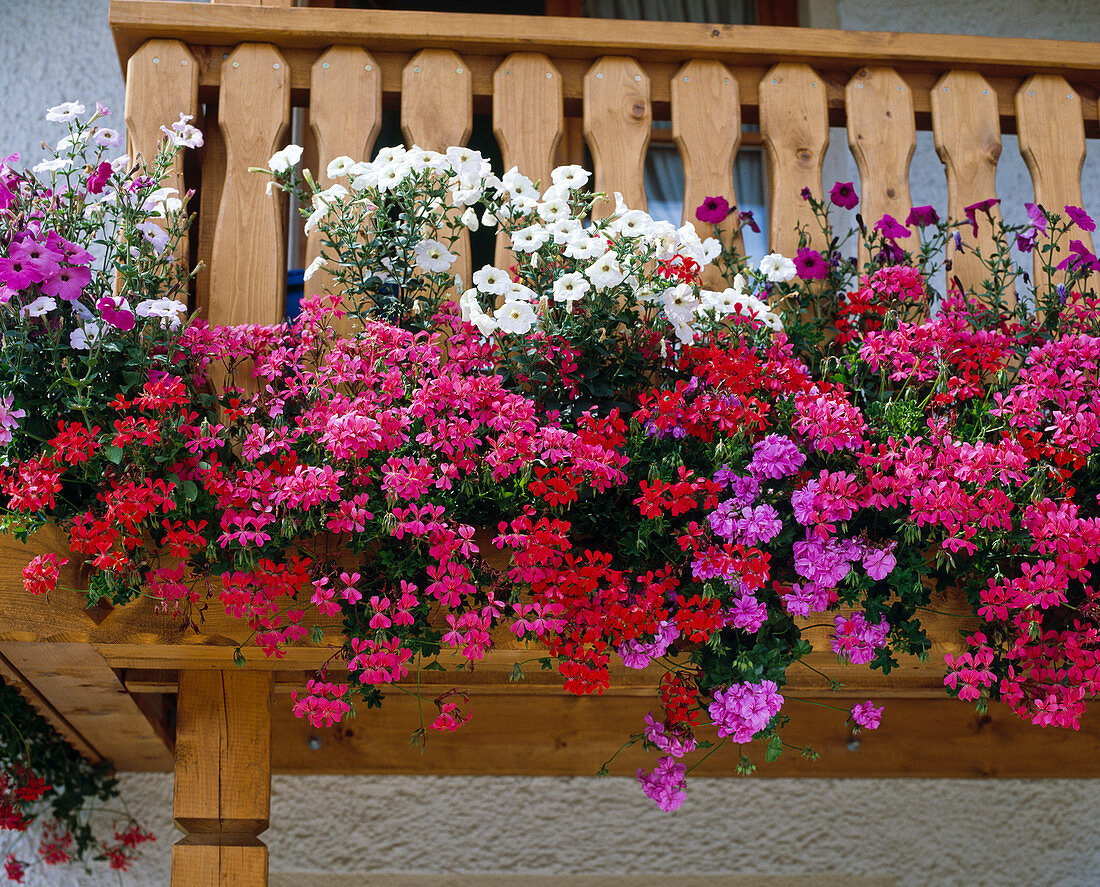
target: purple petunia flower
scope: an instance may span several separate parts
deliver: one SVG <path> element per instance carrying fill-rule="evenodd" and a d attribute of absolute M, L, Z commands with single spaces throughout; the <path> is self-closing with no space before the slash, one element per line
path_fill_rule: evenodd
<path fill-rule="evenodd" d="M 1045 233 L 1047 229 L 1047 220 L 1043 209 L 1038 205 L 1031 203 L 1025 203 L 1025 207 L 1030 223 L 1037 233 Z"/>
<path fill-rule="evenodd" d="M 964 208 L 964 214 L 972 226 L 974 236 L 978 236 L 978 228 L 976 216 L 977 212 L 984 212 L 992 221 L 992 209 L 1000 204 L 1000 200 L 995 198 L 990 198 L 970 205 Z"/>
<path fill-rule="evenodd" d="M 702 222 L 716 225 L 722 223 L 730 213 L 730 203 L 722 196 L 708 196 L 696 210 L 696 219 Z"/>
<path fill-rule="evenodd" d="M 911 230 L 905 227 L 889 214 L 884 214 L 874 227 L 878 231 L 882 233 L 884 237 L 892 240 L 908 238 L 912 234 Z"/>
<path fill-rule="evenodd" d="M 830 199 L 835 205 L 848 210 L 855 208 L 859 204 L 859 199 L 852 182 L 841 182 L 837 181 L 834 185 L 830 192 Z"/>
<path fill-rule="evenodd" d="M 919 227 L 923 227 L 936 224 L 939 220 L 939 216 L 935 210 L 931 205 L 922 205 L 924 206 L 912 207 L 906 219 L 905 224 Z"/>
<path fill-rule="evenodd" d="M 1084 231 L 1091 232 L 1096 229 L 1096 224 L 1083 208 L 1067 205 L 1064 208 L 1072 222 Z"/>
<path fill-rule="evenodd" d="M 794 260 L 797 274 L 802 280 L 824 280 L 829 274 L 829 264 L 818 251 L 808 248 L 800 248 Z"/>

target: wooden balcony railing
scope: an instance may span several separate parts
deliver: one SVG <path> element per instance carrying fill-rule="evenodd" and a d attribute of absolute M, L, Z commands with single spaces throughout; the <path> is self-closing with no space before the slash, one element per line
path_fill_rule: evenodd
<path fill-rule="evenodd" d="M 197 304 L 213 323 L 280 321 L 284 314 L 287 222 L 279 202 L 265 195 L 266 179 L 248 171 L 286 143 L 292 107 L 306 108 L 321 178 L 328 160 L 339 155 L 370 157 L 385 108 L 399 108 L 405 142 L 436 150 L 467 142 L 475 113 L 490 113 L 506 169 L 514 164 L 532 178 L 547 181 L 568 118 L 581 118 L 598 190 L 621 192 L 630 206 L 646 207 L 643 159 L 654 119 L 669 120 L 685 171 L 684 219 L 708 194 L 734 195 L 733 165 L 745 123 L 758 123 L 767 155 L 770 187 L 769 232 L 772 249 L 792 253 L 799 223 L 815 227 L 800 189 L 822 194 L 821 172 L 831 126 L 845 126 L 860 178 L 863 217 L 872 223 L 885 212 L 903 220 L 910 209 L 909 168 L 918 129 L 931 130 L 946 173 L 950 217 L 962 218 L 964 206 L 993 196 L 1002 133 L 1016 132 L 1038 201 L 1053 210 L 1082 203 L 1081 174 L 1087 135 L 1098 135 L 1100 45 L 1057 41 L 628 21 L 201 4 L 155 0 L 111 0 L 110 21 L 127 78 L 126 118 L 133 150 L 150 156 L 160 138 L 159 127 L 182 111 L 194 114 L 207 135 L 200 168 L 180 175 L 198 194 L 197 256 L 206 266 L 197 283 Z M 953 263 L 963 281 L 981 282 L 971 251 Z M 988 243 L 990 228 L 984 219 L 974 243 Z M 319 248 L 315 239 L 307 245 L 307 262 Z"/>

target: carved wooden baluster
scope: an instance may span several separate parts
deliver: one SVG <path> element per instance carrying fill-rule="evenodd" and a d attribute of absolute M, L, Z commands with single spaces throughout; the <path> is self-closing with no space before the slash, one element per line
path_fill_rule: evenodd
<path fill-rule="evenodd" d="M 161 128 L 177 122 L 180 114 L 195 116 L 198 112 L 198 66 L 194 57 L 182 42 L 173 40 L 149 40 L 130 58 L 127 65 L 125 106 L 124 115 L 129 145 L 128 152 L 133 159 L 141 158 L 151 164 L 164 138 Z M 162 185 L 176 189 L 182 198 L 184 193 L 182 149 L 178 149 L 172 166 Z M 175 253 L 177 260 L 186 264 L 189 257 L 188 236 L 186 232 L 179 240 Z M 191 121 L 198 126 L 202 121 Z"/>
<path fill-rule="evenodd" d="M 504 171 L 516 165 L 520 172 L 535 181 L 543 192 L 551 183 L 550 176 L 556 151 L 564 131 L 562 80 L 560 73 L 545 55 L 538 53 L 513 53 L 505 58 L 494 74 L 493 122 L 494 134 L 502 151 Z M 495 264 L 502 268 L 510 267 L 514 259 L 508 248 L 507 238 L 502 232 L 497 238 Z"/>
<path fill-rule="evenodd" d="M 915 120 L 911 88 L 892 68 L 862 68 L 847 84 L 845 97 L 847 112 L 848 141 L 858 169 L 861 185 L 862 214 L 867 226 L 873 226 L 887 213 L 904 225 L 910 209 L 909 167 L 916 145 Z M 866 250 L 861 247 L 860 265 L 867 261 Z M 904 242 L 915 247 L 915 239 L 909 239 Z"/>
<path fill-rule="evenodd" d="M 426 150 L 445 151 L 448 147 L 465 145 L 472 130 L 472 76 L 468 67 L 456 53 L 448 50 L 420 50 L 404 68 L 402 81 L 401 124 L 405 138 L 410 146 L 415 144 Z M 453 251 L 458 257 L 450 269 L 460 276 L 463 288 L 471 286 L 471 263 L 468 231 L 462 229 Z"/>
<path fill-rule="evenodd" d="M 961 221 L 965 218 L 965 208 L 996 196 L 995 180 L 997 163 L 1001 152 L 1001 140 L 997 96 L 979 73 L 967 71 L 953 71 L 941 77 L 930 94 L 935 148 L 945 167 L 948 189 L 948 215 L 952 220 Z M 977 236 L 969 226 L 958 229 L 964 249 L 956 250 L 953 236 L 948 240 L 947 255 L 952 267 L 946 272 L 948 285 L 956 275 L 966 290 L 978 289 L 989 273 L 975 249 L 988 259 L 995 251 L 992 233 L 992 219 L 1000 219 L 999 209 L 995 206 L 988 212 L 975 213 Z M 1006 308 L 1010 310 L 1016 305 L 1015 293 L 1003 293 Z"/>
<path fill-rule="evenodd" d="M 1028 79 L 1016 93 L 1016 110 L 1020 150 L 1032 177 L 1036 203 L 1065 217 L 1065 205 L 1083 207 L 1081 176 L 1086 151 L 1081 101 L 1077 92 L 1063 77 L 1052 75 L 1035 75 Z M 1094 251 L 1090 233 L 1074 227 L 1068 237 L 1063 237 L 1057 250 L 1049 261 L 1056 266 L 1069 254 L 1070 240 L 1080 240 L 1087 250 Z M 1049 284 L 1043 267 L 1044 259 L 1037 250 L 1034 255 L 1034 280 L 1040 292 Z M 1061 272 L 1056 272 L 1055 281 L 1061 279 Z"/>
<path fill-rule="evenodd" d="M 172 847 L 172 887 L 266 887 L 268 880 L 268 848 L 257 838 L 269 825 L 270 807 L 272 671 L 180 670 L 178 691 L 173 818 L 185 836 Z"/>
<path fill-rule="evenodd" d="M 211 261 L 209 319 L 212 324 L 254 323 L 271 324 L 283 319 L 286 275 L 285 231 L 279 201 L 267 193 L 268 177 L 248 171 L 250 167 L 266 164 L 269 157 L 280 148 L 290 117 L 289 68 L 280 52 L 268 44 L 241 44 L 223 61 L 219 121 L 226 148 L 226 173 L 214 236 Z"/>
<path fill-rule="evenodd" d="M 823 236 L 807 202 L 799 196 L 804 187 L 820 198 L 822 165 L 829 138 L 827 102 L 825 84 L 808 65 L 781 62 L 766 73 L 760 85 L 760 128 L 768 158 L 771 199 L 769 226 L 770 248 L 792 258 L 797 249 L 798 237 L 797 226 L 801 225 L 808 230 L 815 249 L 823 247 Z"/>
<path fill-rule="evenodd" d="M 336 181 L 328 176 L 327 167 L 330 161 L 339 156 L 348 156 L 357 161 L 369 159 L 371 150 L 381 126 L 382 98 L 380 69 L 372 56 L 360 47 L 336 46 L 327 51 L 312 65 L 309 122 L 318 150 L 317 180 L 322 188 L 327 188 Z M 332 276 L 322 268 L 305 283 L 305 292 L 312 294 L 332 291 L 334 286 Z M 307 237 L 306 254 L 307 266 L 321 255 L 321 234 L 315 229 Z M 346 331 L 353 324 L 347 319 L 342 323 Z M 302 219 L 293 219 L 290 224 L 301 225 Z"/>
<path fill-rule="evenodd" d="M 644 166 L 652 122 L 649 78 L 634 59 L 619 57 L 602 57 L 593 64 L 584 78 L 584 131 L 593 160 L 595 177 L 594 190 L 608 194 L 608 200 L 593 207 L 593 218 L 602 219 L 615 210 L 613 192 L 620 192 L 626 205 L 632 209 L 646 209 L 647 205 L 644 185 Z"/>
<path fill-rule="evenodd" d="M 685 190 L 682 221 L 692 223 L 703 238 L 712 235 L 712 225 L 696 220 L 696 210 L 708 196 L 722 196 L 734 207 L 737 200 L 734 187 L 734 163 L 741 138 L 740 100 L 738 82 L 724 65 L 716 61 L 692 60 L 679 69 L 671 83 L 671 113 L 672 135 L 681 155 L 685 179 Z M 738 215 L 735 211 L 723 225 L 723 237 L 727 244 L 733 244 L 739 253 L 743 253 L 743 242 L 737 229 Z M 719 285 L 720 281 L 716 268 L 710 268 L 704 278 L 708 284 Z"/>

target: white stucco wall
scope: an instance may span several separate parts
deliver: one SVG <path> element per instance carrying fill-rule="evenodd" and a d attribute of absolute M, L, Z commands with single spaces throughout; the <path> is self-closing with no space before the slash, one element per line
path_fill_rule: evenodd
<path fill-rule="evenodd" d="M 515 875 L 492 884 L 528 883 L 521 874 L 594 875 L 587 887 L 613 875 L 641 875 L 644 885 L 674 884 L 673 874 L 763 875 L 829 873 L 867 878 L 804 882 L 818 884 L 1002 887 L 1082 887 L 1100 882 L 1100 848 L 1095 825 L 1100 817 L 1100 781 L 802 780 L 693 780 L 686 807 L 672 816 L 656 812 L 630 780 L 529 778 L 279 777 L 274 780 L 272 828 L 268 833 L 275 887 L 308 887 L 308 872 L 345 873 L 340 885 L 397 884 L 379 873 L 466 873 Z M 65 99 L 103 100 L 122 117 L 122 81 L 106 21 L 107 0 L 0 0 L 0 150 L 38 159 L 38 142 L 58 135 L 42 118 L 43 108 Z M 1055 37 L 1100 41 L 1100 2 L 1085 0 L 807 0 L 803 23 L 809 26 Z M 126 882 L 137 887 L 167 884 L 170 843 L 171 776 L 126 774 L 121 781 L 130 807 L 160 838 Z M 922 135 L 912 171 L 913 201 L 946 207 L 943 172 L 927 135 Z M 998 184 L 1008 218 L 1020 218 L 1019 204 L 1032 194 L 1014 138 L 1005 136 Z M 826 180 L 855 178 L 842 129 L 834 132 Z M 1085 201 L 1089 210 L 1100 211 L 1100 149 L 1086 162 Z M 107 877 L 51 874 L 28 883 L 82 886 L 112 883 Z M 707 880 L 732 887 L 775 882 L 762 878 Z M 458 883 L 484 883 L 477 875 Z"/>

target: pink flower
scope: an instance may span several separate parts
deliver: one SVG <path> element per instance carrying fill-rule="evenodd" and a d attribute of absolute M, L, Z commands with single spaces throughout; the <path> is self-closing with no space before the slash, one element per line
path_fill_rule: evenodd
<path fill-rule="evenodd" d="M 851 720 L 858 726 L 871 730 L 877 729 L 880 725 L 882 715 L 884 707 L 875 707 L 869 699 L 867 702 L 855 704 L 852 708 L 850 714 Z"/>
<path fill-rule="evenodd" d="M 859 199 L 852 182 L 836 182 L 830 192 L 830 199 L 836 205 L 842 208 L 849 210 L 853 209 L 859 203 Z"/>
<path fill-rule="evenodd" d="M 99 299 L 96 306 L 104 320 L 121 331 L 126 332 L 132 330 L 136 324 L 135 316 L 126 300 L 120 297 L 105 295 Z"/>
<path fill-rule="evenodd" d="M 804 280 L 823 280 L 829 276 L 829 263 L 818 251 L 808 248 L 800 248 L 794 260 L 795 265 L 798 276 Z"/>
<path fill-rule="evenodd" d="M 696 217 L 700 222 L 716 225 L 720 224 L 726 219 L 730 212 L 730 206 L 727 200 L 721 196 L 705 197 L 703 204 L 696 209 Z"/>

